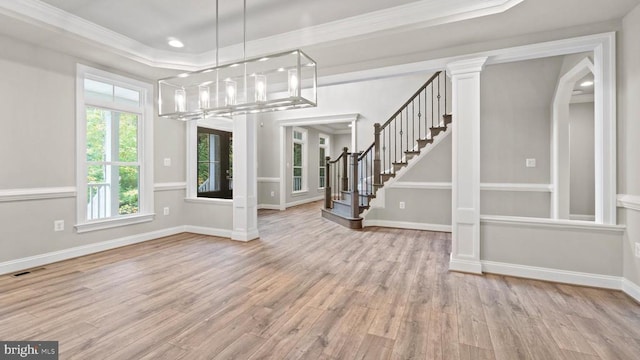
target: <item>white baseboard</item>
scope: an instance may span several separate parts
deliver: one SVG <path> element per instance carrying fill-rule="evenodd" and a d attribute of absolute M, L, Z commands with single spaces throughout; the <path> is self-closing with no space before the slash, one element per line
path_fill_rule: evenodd
<path fill-rule="evenodd" d="M 231 238 L 232 230 L 228 229 L 220 229 L 214 228 L 204 227 L 189 225 L 185 225 L 183 230 L 186 232 L 202 235 L 214 236 L 218 237 Z"/>
<path fill-rule="evenodd" d="M 640 286 L 628 280 L 623 278 L 622 281 L 622 288 L 621 290 L 628 295 L 633 298 L 638 302 L 640 302 Z"/>
<path fill-rule="evenodd" d="M 482 265 L 480 261 L 475 261 L 460 259 L 454 259 L 451 255 L 449 265 L 449 270 L 454 271 L 468 273 L 482 275 Z"/>
<path fill-rule="evenodd" d="M 314 197 L 287 203 L 285 207 L 287 208 L 291 207 L 305 204 L 317 201 L 322 200 L 324 199 L 324 195 L 322 195 L 320 196 Z"/>
<path fill-rule="evenodd" d="M 147 241 L 184 232 L 184 226 L 179 226 L 171 228 L 140 234 L 125 237 L 118 239 L 89 244 L 81 246 L 57 251 L 4 262 L 0 264 L 0 274 L 6 274 L 15 272 L 21 270 L 37 267 L 53 263 L 95 253 L 120 247 L 130 245 Z"/>
<path fill-rule="evenodd" d="M 260 211 L 262 209 L 269 210 L 284 210 L 284 208 L 279 205 L 271 204 L 258 204 L 257 207 Z"/>
<path fill-rule="evenodd" d="M 619 290 L 623 290 L 621 277 L 603 275 L 579 272 L 537 267 L 489 261 L 482 261 L 483 272 L 540 280 L 595 287 Z"/>
<path fill-rule="evenodd" d="M 185 226 L 180 226 L 139 234 L 129 236 L 117 239 L 84 245 L 77 247 L 52 252 L 8 261 L 0 263 L 0 275 L 12 273 L 22 270 L 41 266 L 86 255 L 152 240 L 182 233 L 187 232 L 204 235 L 231 238 L 231 230 L 220 229 L 201 227 L 187 225 Z"/>
<path fill-rule="evenodd" d="M 370 220 L 364 219 L 363 226 L 366 227 L 374 226 L 395 228 L 406 229 L 421 230 L 441 232 L 451 232 L 452 230 L 451 225 L 436 224 L 432 224 L 409 222 L 394 221 L 384 220 L 375 220 L 377 219 Z"/>

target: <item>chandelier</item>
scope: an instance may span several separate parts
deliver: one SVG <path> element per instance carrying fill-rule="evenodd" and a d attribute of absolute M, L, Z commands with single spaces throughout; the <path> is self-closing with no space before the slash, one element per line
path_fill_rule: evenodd
<path fill-rule="evenodd" d="M 159 98 L 159 117 L 183 120 L 192 120 L 215 116 L 225 116 L 300 108 L 315 107 L 317 100 L 317 73 L 316 62 L 299 49 L 250 59 L 246 59 L 246 0 L 243 6 L 243 60 L 223 65 L 218 65 L 219 54 L 218 37 L 218 0 L 216 0 L 216 67 L 185 73 L 172 77 L 158 80 Z"/>

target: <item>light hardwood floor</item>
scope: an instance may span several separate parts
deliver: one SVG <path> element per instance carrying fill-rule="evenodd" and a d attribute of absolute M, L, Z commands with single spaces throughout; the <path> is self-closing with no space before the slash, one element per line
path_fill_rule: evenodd
<path fill-rule="evenodd" d="M 59 340 L 62 359 L 444 359 L 640 359 L 640 306 L 621 292 L 579 287 L 493 275 L 479 276 L 447 272 L 451 235 L 444 233 L 379 228 L 351 231 L 320 218 L 319 202 L 282 212 L 264 211 L 260 213 L 261 240 L 245 244 L 217 238 L 190 234 L 173 236 L 46 266 L 43 270 L 20 277 L 0 276 L 0 340 Z"/>

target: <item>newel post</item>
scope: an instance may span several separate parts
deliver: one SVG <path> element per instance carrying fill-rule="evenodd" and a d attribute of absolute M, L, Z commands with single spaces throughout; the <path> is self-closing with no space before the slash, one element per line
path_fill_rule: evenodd
<path fill-rule="evenodd" d="M 373 173 L 373 179 L 372 179 L 374 187 L 380 187 L 382 183 L 381 178 L 381 154 L 380 143 L 381 125 L 378 123 L 374 123 L 374 150 Z"/>
<path fill-rule="evenodd" d="M 358 183 L 359 178 L 358 175 L 358 158 L 360 154 L 357 151 L 351 154 L 352 169 L 351 190 L 351 218 L 359 218 L 359 206 L 360 202 L 359 198 Z"/>
<path fill-rule="evenodd" d="M 348 148 L 344 146 L 342 156 L 342 182 L 341 186 L 340 191 L 348 191 L 348 163 L 349 159 Z"/>
<path fill-rule="evenodd" d="M 331 159 L 328 155 L 325 159 L 325 209 L 328 209 L 332 208 L 331 198 L 332 198 L 331 184 L 330 161 Z"/>

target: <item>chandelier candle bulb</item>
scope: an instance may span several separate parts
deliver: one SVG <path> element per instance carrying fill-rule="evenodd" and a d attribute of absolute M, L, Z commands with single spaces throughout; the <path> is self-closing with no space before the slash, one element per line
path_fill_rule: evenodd
<path fill-rule="evenodd" d="M 236 105 L 237 85 L 236 81 L 230 80 L 226 80 L 225 83 L 226 94 L 225 99 L 225 105 L 227 106 L 231 106 Z"/>
<path fill-rule="evenodd" d="M 266 102 L 267 100 L 267 95 L 266 91 L 267 87 L 267 80 L 265 75 L 256 75 L 254 76 L 255 80 L 255 102 Z"/>
<path fill-rule="evenodd" d="M 175 92 L 175 112 L 180 113 L 182 113 L 186 111 L 186 91 L 183 89 L 176 89 Z"/>
<path fill-rule="evenodd" d="M 210 88 L 207 86 L 199 86 L 199 108 L 202 109 L 206 109 L 210 108 Z"/>
<path fill-rule="evenodd" d="M 299 96 L 298 93 L 299 86 L 299 81 L 297 69 L 293 69 L 288 71 L 288 88 L 289 96 L 291 97 L 295 97 Z"/>

